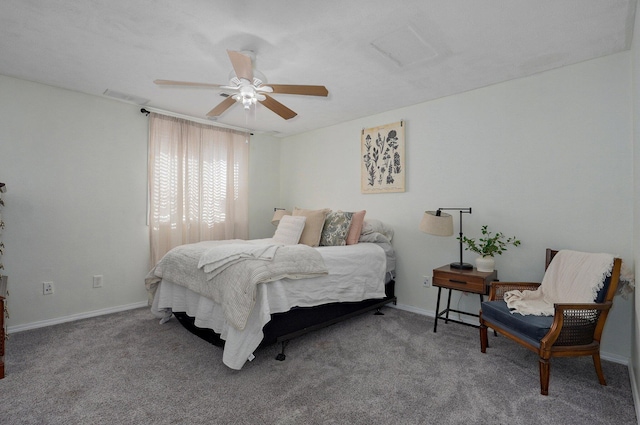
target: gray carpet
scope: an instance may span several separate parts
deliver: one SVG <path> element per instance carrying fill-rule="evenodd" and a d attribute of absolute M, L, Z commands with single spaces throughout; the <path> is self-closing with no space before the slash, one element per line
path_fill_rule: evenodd
<path fill-rule="evenodd" d="M 384 316 L 364 315 L 293 340 L 287 349 L 287 361 L 274 361 L 279 347 L 273 346 L 257 350 L 255 360 L 236 372 L 221 363 L 221 350 L 188 333 L 175 319 L 161 326 L 146 308 L 14 334 L 7 343 L 7 377 L 0 381 L 0 423 L 5 424 L 557 424 L 637 424 L 627 366 L 603 361 L 608 386 L 599 386 L 590 358 L 552 360 L 550 396 L 540 396 L 536 355 L 501 337 L 491 336 L 487 354 L 480 354 L 477 329 L 454 324 L 440 325 L 437 334 L 432 331 L 433 319 L 388 307 Z"/>

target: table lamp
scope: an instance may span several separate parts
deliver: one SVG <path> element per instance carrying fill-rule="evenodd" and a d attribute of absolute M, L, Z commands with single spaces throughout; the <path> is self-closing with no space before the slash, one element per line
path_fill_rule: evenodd
<path fill-rule="evenodd" d="M 419 227 L 420 230 L 425 233 L 438 236 L 453 236 L 453 219 L 451 214 L 441 212 L 444 210 L 457 210 L 460 214 L 460 231 L 459 236 L 460 262 L 455 262 L 450 264 L 450 267 L 456 269 L 469 270 L 473 270 L 473 265 L 468 263 L 463 263 L 463 246 L 462 241 L 463 237 L 462 226 L 462 213 L 472 213 L 472 208 L 440 208 L 436 211 L 425 211 Z"/>
<path fill-rule="evenodd" d="M 271 222 L 274 226 L 278 226 L 280 220 L 283 216 L 292 214 L 291 211 L 286 210 L 282 208 L 274 208 L 274 214 Z"/>

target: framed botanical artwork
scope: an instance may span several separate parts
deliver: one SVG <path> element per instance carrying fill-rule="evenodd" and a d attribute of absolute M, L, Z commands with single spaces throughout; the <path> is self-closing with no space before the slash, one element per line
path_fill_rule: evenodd
<path fill-rule="evenodd" d="M 361 141 L 361 193 L 382 193 L 405 192 L 405 124 L 403 120 L 399 122 L 362 130 Z"/>

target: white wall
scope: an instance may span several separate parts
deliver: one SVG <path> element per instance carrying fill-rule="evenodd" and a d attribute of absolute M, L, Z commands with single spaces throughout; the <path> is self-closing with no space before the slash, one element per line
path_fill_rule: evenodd
<path fill-rule="evenodd" d="M 424 210 L 442 207 L 473 207 L 473 214 L 463 216 L 465 236 L 478 236 L 481 224 L 520 238 L 523 245 L 495 259 L 500 280 L 541 280 L 543 273 L 545 248 L 550 247 L 614 253 L 631 263 L 633 259 L 633 171 L 631 134 L 630 53 L 623 53 L 566 67 L 541 74 L 337 125 L 285 139 L 281 147 L 281 204 L 286 207 L 329 208 L 346 210 L 367 209 L 367 215 L 387 222 L 395 228 L 394 244 L 398 255 L 396 289 L 400 303 L 433 315 L 438 290 L 421 288 L 422 276 L 431 274 L 431 269 L 458 259 L 458 244 L 455 238 L 440 238 L 419 232 L 417 228 Z M 360 129 L 402 120 L 406 121 L 407 180 L 405 193 L 364 195 L 360 191 Z M 617 297 L 603 340 L 604 354 L 625 361 L 629 358 L 632 314 L 631 302 Z M 456 294 L 452 302 L 466 310 L 478 311 L 477 297 L 460 297 Z M 466 252 L 465 261 L 474 260 L 474 255 Z"/>
<path fill-rule="evenodd" d="M 6 226 L 3 238 L 7 250 L 4 261 L 9 281 L 10 327 L 145 301 L 146 294 L 142 283 L 148 267 L 149 253 L 146 220 L 146 191 L 147 119 L 132 105 L 6 77 L 0 75 L 0 180 L 7 184 L 3 214 Z M 54 281 L 54 294 L 45 296 L 42 292 L 42 281 Z M 104 275 L 104 287 L 99 289 L 92 289 L 92 275 Z"/>
<path fill-rule="evenodd" d="M 634 162 L 634 223 L 633 227 L 634 243 L 634 257 L 636 265 L 640 264 L 640 195 L 640 151 L 640 38 L 640 13 L 635 13 L 635 28 L 632 46 L 632 87 L 633 103 L 632 114 L 634 150 L 633 154 Z M 631 369 L 633 373 L 632 378 L 632 387 L 634 390 L 634 396 L 636 408 L 636 414 L 640 423 L 640 342 L 640 291 L 636 290 L 635 297 L 631 344 L 632 344 Z M 636 266 L 635 280 L 640 283 L 640 268 Z"/>
<path fill-rule="evenodd" d="M 272 237 L 276 228 L 271 224 L 274 208 L 278 207 L 280 176 L 280 140 L 271 136 L 257 133 L 251 136 L 250 159 L 251 166 L 249 178 L 250 184 L 249 211 L 249 239 L 255 239 Z"/>
<path fill-rule="evenodd" d="M 8 192 L 2 196 L 7 206 L 2 210 L 6 228 L 2 237 L 7 249 L 3 260 L 9 280 L 9 330 L 21 330 L 90 315 L 143 305 L 148 301 L 143 280 L 149 268 L 149 249 L 147 219 L 147 143 L 148 119 L 139 112 L 139 107 L 106 98 L 88 95 L 7 77 L 0 75 L 0 181 L 7 183 Z M 272 236 L 274 229 L 270 222 L 279 192 L 279 142 L 268 136 L 255 135 L 251 140 L 250 161 L 250 213 L 252 238 Z M 54 295 L 42 295 L 42 281 L 54 281 Z M 104 288 L 92 289 L 92 275 L 104 275 Z"/>

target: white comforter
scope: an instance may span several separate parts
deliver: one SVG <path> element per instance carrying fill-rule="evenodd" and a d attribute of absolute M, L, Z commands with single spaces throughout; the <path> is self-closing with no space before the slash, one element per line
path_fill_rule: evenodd
<path fill-rule="evenodd" d="M 321 255 L 329 271 L 328 275 L 297 280 L 283 279 L 257 285 L 256 302 L 248 317 L 245 328 L 241 331 L 230 325 L 224 315 L 223 308 L 216 302 L 162 277 L 153 298 L 152 311 L 158 317 L 163 317 L 166 309 L 185 312 L 190 316 L 195 317 L 195 325 L 202 328 L 209 328 L 221 334 L 221 338 L 225 340 L 223 359 L 224 364 L 233 369 L 240 369 L 258 346 L 263 338 L 262 328 L 269 322 L 271 314 L 287 311 L 296 306 L 306 307 L 335 302 L 348 302 L 385 297 L 384 282 L 387 263 L 385 251 L 376 243 L 360 243 L 341 247 L 321 247 L 315 248 Z M 251 242 L 268 244 L 273 243 L 272 239 L 262 239 Z"/>
<path fill-rule="evenodd" d="M 176 247 L 167 253 L 147 276 L 145 282 L 150 291 L 154 291 L 154 286 L 164 278 L 185 287 L 222 305 L 224 310 L 226 321 L 238 329 L 242 330 L 255 303 L 257 286 L 263 283 L 285 278 L 296 279 L 318 276 L 329 273 L 321 256 L 315 249 L 305 245 L 278 246 L 273 244 L 244 243 L 235 243 L 227 241 L 206 241 Z M 246 251 L 246 256 L 240 257 L 236 248 Z M 263 257 L 264 252 L 270 250 L 270 254 Z M 208 268 L 212 264 L 221 267 Z"/>

